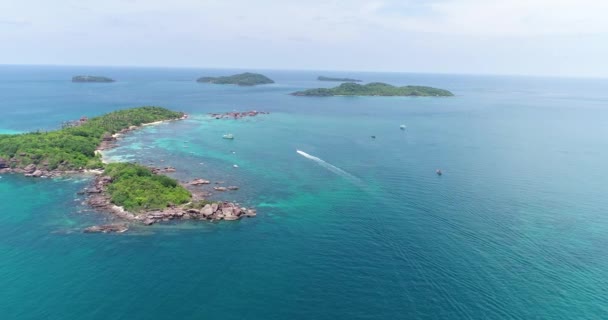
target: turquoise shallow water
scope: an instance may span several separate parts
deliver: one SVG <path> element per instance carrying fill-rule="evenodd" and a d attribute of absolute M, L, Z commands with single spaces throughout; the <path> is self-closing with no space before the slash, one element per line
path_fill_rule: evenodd
<path fill-rule="evenodd" d="M 315 82 L 316 72 L 263 72 L 278 82 L 274 85 L 251 88 L 203 85 L 188 81 L 202 75 L 232 72 L 219 70 L 21 67 L 0 67 L 0 132 L 56 128 L 61 121 L 142 104 L 161 105 L 193 114 L 189 120 L 146 128 L 124 138 L 107 158 L 175 166 L 175 178 L 201 177 L 241 186 L 240 191 L 213 196 L 258 207 L 258 217 L 233 223 L 184 223 L 136 228 L 122 235 L 82 235 L 80 229 L 108 218 L 83 206 L 76 192 L 87 185 L 87 177 L 53 180 L 33 180 L 5 174 L 0 180 L 0 307 L 2 319 L 405 319 L 604 319 L 608 313 L 608 234 L 606 170 L 608 125 L 607 80 L 355 73 L 346 76 L 400 84 L 426 84 L 453 90 L 456 98 L 303 98 L 286 95 L 297 89 L 331 84 Z M 205 113 L 235 110 L 269 110 L 271 114 L 239 121 L 210 119 Z M 82 73 L 106 75 L 120 80 L 112 84 L 71 84 L 70 76 Z M 297 149 L 324 160 L 319 162 L 296 153 Z M 233 142 L 220 138 L 227 131 L 237 136 Z M 435 168 L 443 169 L 443 177 L 435 176 Z"/>

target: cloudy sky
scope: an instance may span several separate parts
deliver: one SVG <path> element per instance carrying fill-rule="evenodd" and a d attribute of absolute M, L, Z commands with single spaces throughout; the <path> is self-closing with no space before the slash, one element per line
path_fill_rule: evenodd
<path fill-rule="evenodd" d="M 324 0 L 293 1 L 289 0 L 100 0 L 96 1 L 82 0 L 0 0 L 0 64 L 108 65 L 277 69 L 350 70 L 411 72 L 517 74 L 608 77 L 608 1 L 591 0 Z"/>

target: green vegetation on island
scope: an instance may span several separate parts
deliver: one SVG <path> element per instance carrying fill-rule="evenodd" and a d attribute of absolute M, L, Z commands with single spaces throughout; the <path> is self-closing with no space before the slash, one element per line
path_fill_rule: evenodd
<path fill-rule="evenodd" d="M 23 168 L 31 164 L 46 171 L 55 170 L 65 171 L 86 168 L 90 169 L 103 167 L 100 157 L 95 152 L 99 145 L 105 140 L 111 139 L 111 135 L 132 126 L 137 126 L 147 123 L 181 118 L 184 114 L 159 107 L 140 107 L 112 112 L 101 116 L 89 119 L 83 118 L 78 121 L 64 124 L 63 128 L 59 130 L 46 132 L 35 132 L 13 135 L 0 135 L 0 159 L 11 168 Z"/>
<path fill-rule="evenodd" d="M 453 96 L 452 92 L 442 89 L 423 86 L 408 86 L 398 87 L 383 83 L 376 82 L 363 85 L 348 82 L 350 83 L 344 83 L 337 87 L 331 88 L 321 88 L 305 90 L 292 93 L 291 95 L 298 96 L 316 96 L 320 97 L 335 96 Z"/>
<path fill-rule="evenodd" d="M 333 77 L 319 76 L 317 79 L 317 80 L 322 81 L 326 81 L 343 82 L 362 82 L 362 80 L 347 78 L 337 78 Z"/>
<path fill-rule="evenodd" d="M 106 165 L 104 175 L 112 178 L 112 183 L 108 185 L 107 192 L 111 199 L 112 203 L 122 207 L 130 212 L 135 213 L 152 210 L 163 210 L 169 205 L 181 205 L 189 202 L 192 196 L 190 192 L 179 184 L 176 180 L 163 175 L 154 174 L 149 168 L 141 165 L 129 163 L 112 163 Z"/>
<path fill-rule="evenodd" d="M 96 76 L 78 75 L 80 76 L 76 76 L 72 77 L 72 82 L 86 82 L 101 83 L 105 83 L 114 82 L 116 81 L 112 79 L 107 77 L 100 76 Z"/>
<path fill-rule="evenodd" d="M 275 82 L 273 80 L 261 74 L 253 73 L 242 73 L 234 75 L 230 76 L 210 77 L 202 77 L 196 80 L 197 82 L 218 84 L 232 84 L 242 86 L 251 86 L 265 84 L 270 84 Z"/>

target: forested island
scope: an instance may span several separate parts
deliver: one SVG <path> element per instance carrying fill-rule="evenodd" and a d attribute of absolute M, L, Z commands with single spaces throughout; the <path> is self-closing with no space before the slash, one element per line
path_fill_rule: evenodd
<path fill-rule="evenodd" d="M 362 82 L 362 80 L 355 79 L 349 78 L 339 78 L 333 77 L 319 76 L 317 79 L 317 80 L 322 81 L 343 82 Z"/>
<path fill-rule="evenodd" d="M 197 79 L 197 82 L 205 83 L 222 84 L 230 84 L 242 86 L 250 86 L 266 84 L 271 84 L 275 82 L 273 80 L 261 74 L 255 73 L 248 73 L 243 73 L 229 76 L 211 77 L 202 77 Z"/>
<path fill-rule="evenodd" d="M 404 86 L 400 87 L 394 86 L 385 83 L 376 82 L 363 85 L 355 83 L 344 83 L 337 87 L 331 88 L 321 88 L 305 90 L 292 93 L 291 95 L 298 96 L 315 96 L 319 97 L 336 96 L 443 96 L 441 97 L 452 96 L 454 94 L 447 90 L 423 86 Z"/>
<path fill-rule="evenodd" d="M 107 83 L 114 82 L 116 81 L 112 79 L 107 77 L 99 76 L 95 76 L 80 75 L 72 77 L 72 82 L 82 82 L 103 83 Z"/>
<path fill-rule="evenodd" d="M 40 131 L 15 135 L 0 135 L 0 163 L 4 162 L 9 167 L 15 169 L 23 169 L 31 165 L 47 172 L 56 172 L 87 169 L 98 169 L 103 167 L 100 156 L 95 152 L 103 141 L 113 140 L 112 135 L 119 132 L 123 132 L 146 123 L 168 120 L 180 119 L 185 114 L 158 107 L 140 107 L 112 112 L 105 115 L 88 119 L 84 117 L 77 121 L 64 123 L 63 128 L 59 130 L 44 132 Z"/>
<path fill-rule="evenodd" d="M 0 135 L 0 173 L 21 173 L 31 177 L 50 177 L 91 170 L 98 174 L 92 187 L 83 192 L 89 195 L 88 203 L 92 206 L 114 214 L 119 217 L 128 221 L 138 221 L 147 225 L 173 219 L 236 220 L 243 216 L 255 216 L 255 210 L 243 208 L 229 202 L 210 202 L 190 191 L 176 180 L 158 173 L 161 171 L 136 164 L 128 163 L 118 163 L 106 164 L 102 163 L 100 149 L 110 148 L 117 134 L 124 134 L 143 125 L 165 121 L 183 119 L 187 117 L 184 113 L 172 111 L 161 107 L 141 107 L 112 112 L 105 115 L 88 119 L 84 117 L 79 120 L 64 123 L 63 128 L 55 131 L 29 133 L 12 135 Z M 87 228 L 86 232 L 122 232 L 128 228 L 122 225 L 107 225 Z"/>

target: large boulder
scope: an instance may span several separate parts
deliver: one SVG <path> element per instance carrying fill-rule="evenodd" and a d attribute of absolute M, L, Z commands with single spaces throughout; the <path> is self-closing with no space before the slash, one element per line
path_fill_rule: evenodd
<path fill-rule="evenodd" d="M 228 204 L 224 206 L 223 206 L 221 210 L 222 213 L 224 217 L 224 220 L 238 220 L 239 218 L 239 214 L 238 216 L 239 209 L 235 207 L 232 206 L 232 204 Z"/>
<path fill-rule="evenodd" d="M 143 222 L 143 224 L 147 225 L 151 225 L 155 223 L 157 221 L 154 219 L 150 218 L 146 218 Z"/>
<path fill-rule="evenodd" d="M 206 204 L 202 209 L 201 212 L 203 216 L 207 217 L 213 214 L 215 212 L 210 204 Z"/>
<path fill-rule="evenodd" d="M 111 176 L 104 176 L 100 178 L 100 181 L 104 184 L 108 184 L 112 182 L 113 180 Z"/>
<path fill-rule="evenodd" d="M 28 165 L 23 169 L 25 173 L 29 173 L 30 174 L 36 171 L 36 166 L 33 164 L 29 164 L 31 165 Z"/>
<path fill-rule="evenodd" d="M 225 216 L 229 215 L 233 215 L 233 208 L 231 207 L 223 207 L 221 210 L 221 211 L 224 215 Z"/>
<path fill-rule="evenodd" d="M 190 209 L 188 209 L 187 212 L 191 214 L 197 215 L 201 213 L 199 210 L 192 208 Z"/>
<path fill-rule="evenodd" d="M 237 220 L 241 218 L 240 217 L 236 215 L 230 214 L 232 215 L 224 215 L 224 220 L 231 221 Z"/>

